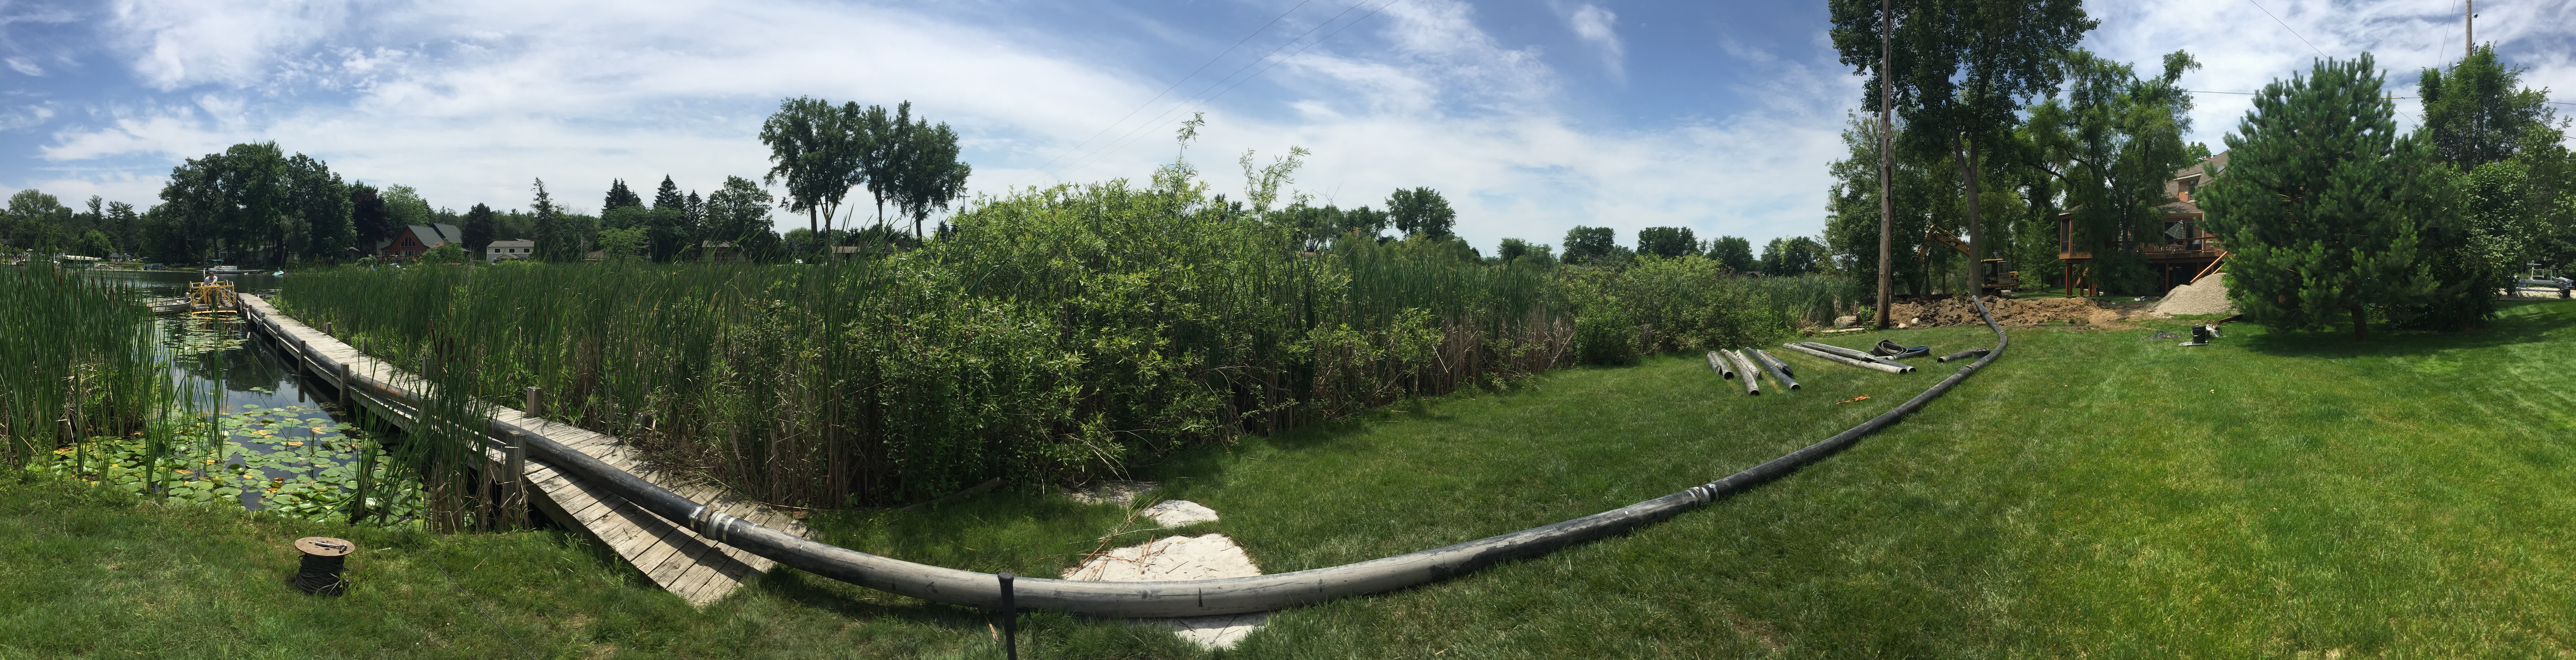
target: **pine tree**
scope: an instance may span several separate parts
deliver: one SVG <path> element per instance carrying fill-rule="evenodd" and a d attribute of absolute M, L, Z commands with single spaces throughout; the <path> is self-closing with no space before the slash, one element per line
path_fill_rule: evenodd
<path fill-rule="evenodd" d="M 554 262 L 575 262 L 583 259 L 588 249 L 582 238 L 582 227 L 553 203 L 540 178 L 534 182 L 534 197 L 531 206 L 536 231 L 537 255 L 544 260 Z"/>
<path fill-rule="evenodd" d="M 608 212 L 621 207 L 641 207 L 642 203 L 641 198 L 627 186 L 622 179 L 613 179 L 612 187 L 607 193 L 599 210 L 604 217 Z"/>
<path fill-rule="evenodd" d="M 2419 304 L 2435 294 L 2440 284 L 2417 259 L 2421 241 L 2446 210 L 2440 195 L 2444 174 L 2426 140 L 2395 131 L 2393 102 L 2382 97 L 2382 79 L 2368 53 L 2355 60 L 2320 59 L 2309 76 L 2268 84 L 2227 142 L 2232 153 L 2227 168 L 2202 194 L 2208 223 L 2232 253 L 2227 268 L 2231 300 L 2254 321 L 2288 329 L 2324 327 L 2347 315 L 2357 338 L 2366 339 L 2370 308 Z"/>
<path fill-rule="evenodd" d="M 666 175 L 659 187 L 652 206 L 656 210 L 670 209 L 684 211 L 686 206 L 685 200 L 670 176 Z"/>

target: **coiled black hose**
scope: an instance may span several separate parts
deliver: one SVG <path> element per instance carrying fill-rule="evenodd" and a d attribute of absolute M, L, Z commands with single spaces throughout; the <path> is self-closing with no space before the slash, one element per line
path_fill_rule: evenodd
<path fill-rule="evenodd" d="M 1252 577 L 1166 582 L 1108 582 L 1021 578 L 1015 579 L 1014 600 L 1021 607 L 1120 617 L 1174 617 L 1268 611 L 1356 595 L 1390 591 L 1442 580 L 1501 562 L 1542 555 L 1564 547 L 1622 533 L 1666 519 L 1783 476 L 1840 451 L 1916 411 L 2001 356 L 2009 340 L 1978 297 L 1971 299 L 1998 339 L 1992 352 L 1896 407 L 1832 437 L 1720 479 L 1659 498 L 1563 522 L 1412 553 L 1334 567 Z M 999 608 L 1003 599 L 996 575 L 905 562 L 817 542 L 728 516 L 521 427 L 494 420 L 487 422 L 487 432 L 502 438 L 512 431 L 524 432 L 533 456 L 708 538 L 795 568 L 856 585 L 937 602 L 980 608 Z M 355 376 L 355 386 L 387 397 L 399 391 L 367 376 Z"/>

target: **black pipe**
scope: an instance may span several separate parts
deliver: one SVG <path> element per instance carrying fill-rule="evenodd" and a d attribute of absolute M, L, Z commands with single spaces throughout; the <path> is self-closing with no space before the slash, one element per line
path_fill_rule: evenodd
<path fill-rule="evenodd" d="M 1016 660 L 1016 625 L 1018 611 L 1016 607 L 1013 587 L 1014 575 L 1007 570 L 997 574 L 1001 593 L 1002 609 L 1004 616 L 1003 631 L 1006 649 L 1006 657 L 1010 660 Z"/>
<path fill-rule="evenodd" d="M 1655 523 L 1778 478 L 1835 453 L 1914 412 L 2000 357 L 2009 340 L 1977 297 L 1971 298 L 1998 338 L 1993 351 L 1893 409 L 1827 439 L 1709 483 L 1614 510 L 1552 524 L 1407 554 L 1339 566 L 1263 576 L 1168 582 L 1107 582 L 1017 578 L 1011 599 L 1027 596 L 1033 607 L 1104 616 L 1153 617 L 1212 615 L 1274 610 L 1355 595 L 1391 591 L 1443 580 L 1510 560 L 1533 557 Z M 982 608 L 1003 605 L 1004 594 L 993 575 L 906 562 L 817 542 L 723 514 L 531 431 L 526 437 L 531 455 L 561 470 L 705 537 L 798 569 L 864 587 L 943 603 Z M 407 400 L 412 396 L 361 374 L 360 388 Z M 505 438 L 508 432 L 531 430 L 489 419 L 486 432 Z"/>

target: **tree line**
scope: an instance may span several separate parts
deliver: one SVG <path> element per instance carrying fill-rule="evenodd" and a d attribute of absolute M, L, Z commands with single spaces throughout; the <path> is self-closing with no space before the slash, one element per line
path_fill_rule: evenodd
<path fill-rule="evenodd" d="M 2026 287 L 2043 287 L 2062 251 L 2091 252 L 2078 275 L 2110 292 L 2162 293 L 2147 252 L 2188 228 L 2167 224 L 2175 204 L 2196 204 L 2204 215 L 2196 235 L 2218 239 L 2239 307 L 2258 318 L 2301 328 L 2321 325 L 2329 311 L 2363 333 L 2369 318 L 2429 328 L 2466 329 L 2492 315 L 2494 294 L 2528 264 L 2565 269 L 2576 256 L 2576 175 L 2545 91 L 2520 87 L 2522 69 L 2499 62 L 2490 44 L 2446 67 L 2422 70 L 2416 90 L 2425 105 L 2422 127 L 2403 136 L 2395 130 L 2393 95 L 2368 53 L 2353 59 L 2321 58 L 2311 72 L 2278 82 L 2256 95 L 2256 108 L 2225 138 L 2226 160 L 2201 143 L 2185 143 L 2194 101 L 2179 80 L 2201 64 L 2188 52 L 2167 53 L 2151 74 L 2074 46 L 2096 24 L 2074 0 L 1982 0 L 1963 2 L 1833 0 L 1832 37 L 1843 62 L 1866 76 L 1863 104 L 1843 131 L 1848 155 L 1833 164 L 1825 236 L 1826 258 L 1859 299 L 1958 290 L 1969 280 L 1968 260 L 1938 239 L 1963 234 L 1972 251 L 2020 266 Z M 2175 173 L 2202 164 L 2210 188 L 2181 191 Z"/>

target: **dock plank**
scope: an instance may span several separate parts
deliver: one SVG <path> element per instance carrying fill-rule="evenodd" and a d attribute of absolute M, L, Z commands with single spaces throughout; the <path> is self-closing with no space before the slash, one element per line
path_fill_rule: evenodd
<path fill-rule="evenodd" d="M 707 539 L 531 456 L 526 475 L 530 505 L 589 534 L 665 589 L 697 606 L 720 600 L 751 575 L 775 567 L 774 562 Z M 639 451 L 612 436 L 528 415 L 516 409 L 497 407 L 492 417 L 521 427 L 732 516 L 803 537 L 812 532 L 793 517 L 710 484 L 688 482 L 676 474 L 652 468 Z M 260 321 L 263 330 L 282 339 L 285 346 L 308 345 L 312 351 L 290 350 L 296 360 L 328 382 L 338 384 L 338 364 L 349 364 L 352 373 L 384 383 L 404 392 L 418 392 L 426 383 L 390 363 L 361 355 L 356 349 L 280 313 L 259 296 L 244 296 L 244 307 Z M 367 397 L 363 401 L 400 419 L 414 413 L 408 406 Z M 497 465 L 505 459 L 496 448 L 486 456 Z"/>

